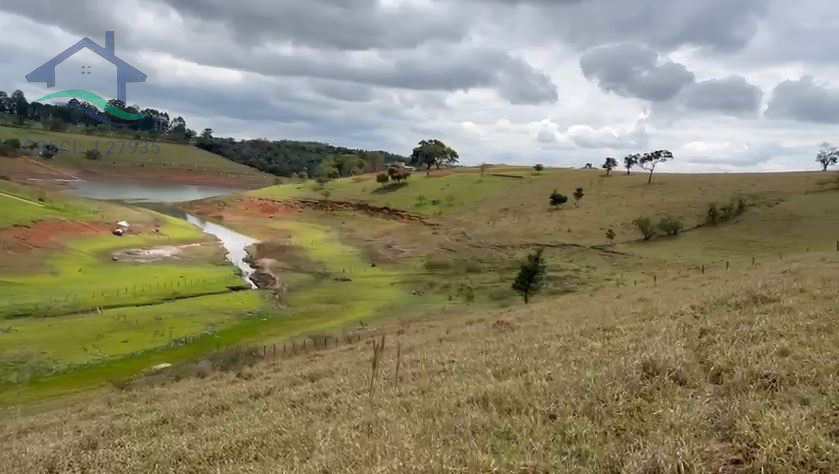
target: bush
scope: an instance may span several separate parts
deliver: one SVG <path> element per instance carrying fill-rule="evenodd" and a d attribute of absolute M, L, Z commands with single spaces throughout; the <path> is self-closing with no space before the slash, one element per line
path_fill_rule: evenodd
<path fill-rule="evenodd" d="M 568 201 L 568 197 L 560 193 L 555 189 L 550 196 L 550 205 L 554 207 L 558 207 L 564 204 Z"/>
<path fill-rule="evenodd" d="M 605 235 L 607 236 L 605 237 L 611 241 L 612 241 L 616 238 L 616 234 L 614 230 L 610 228 L 611 229 L 608 229 Z"/>
<path fill-rule="evenodd" d="M 537 174 L 541 173 L 544 169 L 544 166 L 541 164 L 536 164 L 533 168 Z"/>
<path fill-rule="evenodd" d="M 718 208 L 715 202 L 711 204 L 710 203 L 706 219 L 706 224 L 714 226 L 731 220 L 745 213 L 748 207 L 748 205 L 743 198 L 736 198 L 738 199 L 733 199 L 727 204 Z"/>
<path fill-rule="evenodd" d="M 13 157 L 17 156 L 16 150 L 12 147 L 4 143 L 0 145 L 0 156 L 9 157 Z"/>
<path fill-rule="evenodd" d="M 658 225 L 658 229 L 662 231 L 665 234 L 671 236 L 676 236 L 684 229 L 684 225 L 679 219 L 667 216 L 659 221 Z"/>
<path fill-rule="evenodd" d="M 21 143 L 19 139 L 15 138 L 11 138 L 4 141 L 3 140 L 3 145 L 5 145 L 12 148 L 12 149 L 17 150 L 21 148 Z"/>
<path fill-rule="evenodd" d="M 650 218 L 646 217 L 639 217 L 632 222 L 638 229 L 642 234 L 644 240 L 646 241 L 652 239 L 656 234 L 655 226 Z"/>
<path fill-rule="evenodd" d="M 92 150 L 87 150 L 85 153 L 85 158 L 89 160 L 97 160 L 101 159 L 102 155 L 100 151 L 96 149 L 90 149 Z"/>

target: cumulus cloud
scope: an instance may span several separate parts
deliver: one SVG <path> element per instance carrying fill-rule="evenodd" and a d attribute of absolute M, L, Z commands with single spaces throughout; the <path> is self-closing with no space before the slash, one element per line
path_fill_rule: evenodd
<path fill-rule="evenodd" d="M 759 111 L 762 103 L 763 91 L 758 87 L 749 83 L 742 76 L 731 76 L 723 79 L 714 79 L 693 83 L 686 87 L 680 95 L 678 99 L 685 108 L 702 111 L 712 111 L 737 116 L 755 116 Z"/>
<path fill-rule="evenodd" d="M 760 88 L 747 82 L 742 76 L 733 75 L 722 79 L 713 79 L 697 82 L 694 74 L 685 66 L 660 55 L 647 46 L 636 44 L 624 43 L 597 47 L 586 51 L 581 58 L 580 63 L 584 76 L 598 85 L 602 90 L 626 97 L 641 99 L 656 103 L 669 103 L 661 109 L 671 108 L 721 113 L 738 116 L 756 115 L 761 105 L 763 93 Z"/>
<path fill-rule="evenodd" d="M 766 116 L 773 119 L 786 119 L 831 124 L 839 123 L 839 89 L 818 82 L 811 76 L 805 76 L 797 80 L 790 80 L 782 82 L 776 86 L 766 112 Z"/>
<path fill-rule="evenodd" d="M 660 57 L 655 51 L 642 45 L 624 43 L 596 47 L 585 52 L 581 58 L 580 63 L 584 76 L 588 79 L 596 82 L 603 90 L 627 97 L 634 97 L 654 101 L 663 101 L 673 98 L 684 87 L 694 81 L 694 75 L 685 66 Z"/>

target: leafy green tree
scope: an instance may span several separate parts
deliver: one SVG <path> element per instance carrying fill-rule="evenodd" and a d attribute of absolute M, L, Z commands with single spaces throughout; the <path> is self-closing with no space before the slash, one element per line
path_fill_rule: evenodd
<path fill-rule="evenodd" d="M 558 190 L 554 190 L 549 197 L 551 207 L 557 208 L 564 204 L 568 201 L 568 197 L 558 192 Z"/>
<path fill-rule="evenodd" d="M 657 165 L 674 159 L 673 154 L 667 150 L 658 150 L 642 155 L 639 161 L 641 167 L 649 172 L 648 184 L 652 184 L 653 174 Z"/>
<path fill-rule="evenodd" d="M 640 154 L 631 154 L 624 157 L 624 166 L 627 171 L 627 176 L 631 175 L 631 169 L 639 164 L 641 156 Z"/>
<path fill-rule="evenodd" d="M 418 146 L 413 149 L 411 157 L 411 164 L 415 166 L 425 166 L 429 173 L 432 166 L 438 169 L 444 164 L 452 165 L 458 162 L 459 156 L 457 152 L 438 139 L 432 139 L 430 140 L 423 140 L 419 142 Z"/>
<path fill-rule="evenodd" d="M 213 130 L 210 128 L 205 128 L 202 132 L 200 136 L 201 139 L 209 141 L 213 139 Z"/>
<path fill-rule="evenodd" d="M 652 239 L 656 234 L 655 226 L 650 218 L 646 217 L 639 217 L 633 221 L 633 225 L 635 225 L 641 233 L 645 241 Z"/>
<path fill-rule="evenodd" d="M 606 170 L 606 176 L 610 176 L 611 174 L 612 169 L 613 169 L 618 167 L 618 163 L 616 159 L 612 157 L 607 157 L 603 165 L 602 164 L 602 168 Z"/>
<path fill-rule="evenodd" d="M 14 111 L 17 118 L 19 124 L 23 124 L 28 114 L 29 106 L 28 102 L 23 92 L 19 90 L 13 92 L 11 98 L 11 102 L 14 108 Z"/>
<path fill-rule="evenodd" d="M 684 229 L 684 225 L 679 219 L 669 216 L 665 216 L 659 221 L 658 225 L 658 229 L 666 235 L 672 236 L 676 236 Z"/>
<path fill-rule="evenodd" d="M 525 304 L 528 304 L 530 296 L 538 291 L 543 287 L 546 270 L 546 265 L 543 256 L 543 249 L 540 248 L 532 254 L 528 255 L 526 262 L 521 265 L 519 272 L 511 288 L 521 294 Z"/>
<path fill-rule="evenodd" d="M 541 164 L 537 164 L 533 167 L 536 174 L 540 174 L 544 169 L 544 166 Z"/>
<path fill-rule="evenodd" d="M 21 148 L 21 143 L 19 139 L 15 138 L 11 138 L 3 141 L 3 144 L 15 150 L 17 150 Z"/>
<path fill-rule="evenodd" d="M 833 146 L 826 142 L 820 146 L 820 151 L 818 152 L 816 161 L 820 163 L 822 167 L 822 171 L 825 172 L 827 171 L 829 166 L 836 165 L 839 161 L 839 151 Z"/>

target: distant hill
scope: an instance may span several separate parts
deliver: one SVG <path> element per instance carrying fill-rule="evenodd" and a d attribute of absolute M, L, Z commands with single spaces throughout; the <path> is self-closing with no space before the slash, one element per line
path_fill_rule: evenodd
<path fill-rule="evenodd" d="M 249 166 L 270 174 L 287 177 L 320 177 L 333 178 L 351 176 L 357 174 L 383 170 L 388 163 L 396 161 L 409 161 L 406 157 L 383 151 L 373 151 L 345 148 L 317 142 L 305 142 L 285 140 L 277 141 L 270 141 L 262 139 L 241 141 L 230 138 L 209 138 L 205 137 L 198 140 L 196 146 L 207 151 L 218 154 L 235 162 Z"/>
<path fill-rule="evenodd" d="M 236 163 L 190 145 L 144 139 L 133 139 L 114 133 L 110 135 L 103 131 L 98 135 L 78 133 L 64 133 L 31 128 L 9 127 L 0 126 L 0 140 L 17 139 L 24 148 L 19 152 L 20 158 L 0 158 L 4 161 L 2 174 L 14 177 L 14 170 L 28 164 L 63 174 L 84 178 L 112 178 L 136 180 L 149 180 L 188 184 L 201 184 L 253 188 L 275 183 L 275 178 L 250 167 Z M 51 144 L 60 151 L 51 159 L 27 158 L 26 154 L 37 154 L 37 148 Z M 85 154 L 90 150 L 96 150 L 100 153 L 98 159 L 89 159 Z M 29 176 L 32 172 L 29 165 L 23 174 Z M 25 149 L 30 147 L 37 147 L 32 152 Z"/>

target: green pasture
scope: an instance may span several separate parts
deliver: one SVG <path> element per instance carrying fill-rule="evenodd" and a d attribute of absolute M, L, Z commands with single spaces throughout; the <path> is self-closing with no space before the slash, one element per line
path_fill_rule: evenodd
<path fill-rule="evenodd" d="M 26 225 L 42 220 L 60 218 L 78 220 L 88 220 L 96 216 L 95 208 L 80 201 L 69 199 L 54 199 L 47 193 L 28 187 L 17 185 L 8 181 L 0 181 L 0 229 L 18 225 Z"/>

